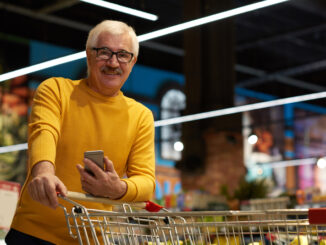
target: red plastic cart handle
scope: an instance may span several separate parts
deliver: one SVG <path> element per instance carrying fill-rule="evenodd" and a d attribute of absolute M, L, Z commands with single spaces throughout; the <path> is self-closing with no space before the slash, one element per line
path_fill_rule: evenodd
<path fill-rule="evenodd" d="M 308 210 L 308 215 L 310 225 L 311 224 L 326 224 L 326 208 L 312 208 Z"/>
<path fill-rule="evenodd" d="M 147 201 L 146 203 L 145 210 L 149 211 L 150 212 L 157 212 L 161 210 L 162 208 L 163 210 L 163 207 L 157 204 L 150 201 Z"/>

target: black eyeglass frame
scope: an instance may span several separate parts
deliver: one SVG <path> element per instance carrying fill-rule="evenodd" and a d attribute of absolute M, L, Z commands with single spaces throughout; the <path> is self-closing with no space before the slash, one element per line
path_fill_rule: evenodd
<path fill-rule="evenodd" d="M 122 51 L 115 52 L 106 47 L 99 47 L 101 48 L 92 47 L 91 49 L 95 51 L 96 51 L 96 55 L 98 58 L 98 51 L 101 50 L 107 50 L 111 52 L 111 56 L 107 59 L 105 60 L 110 60 L 113 56 L 114 55 L 116 55 L 117 60 L 121 63 L 130 63 L 134 56 L 134 54 L 130 52 L 124 50 Z M 119 57 L 118 54 L 121 53 L 122 53 L 131 55 L 130 60 L 126 62 L 120 61 L 118 57 Z M 102 59 L 104 60 L 106 59 Z"/>

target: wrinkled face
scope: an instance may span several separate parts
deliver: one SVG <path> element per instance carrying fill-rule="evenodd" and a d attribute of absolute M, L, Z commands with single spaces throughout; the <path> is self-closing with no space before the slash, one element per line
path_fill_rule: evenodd
<path fill-rule="evenodd" d="M 108 96 L 116 96 L 119 91 L 128 77 L 137 59 L 136 57 L 133 57 L 130 62 L 126 63 L 118 62 L 117 55 L 113 55 L 110 59 L 105 60 L 97 58 L 97 53 L 95 50 L 87 49 L 87 57 L 89 69 L 90 73 L 87 79 L 88 86 L 93 90 L 103 95 Z M 114 35 L 109 34 L 104 32 L 99 35 L 97 45 L 97 46 L 93 48 L 101 48 L 105 47 L 114 52 L 125 51 L 132 53 L 132 43 L 131 39 L 128 34 Z"/>

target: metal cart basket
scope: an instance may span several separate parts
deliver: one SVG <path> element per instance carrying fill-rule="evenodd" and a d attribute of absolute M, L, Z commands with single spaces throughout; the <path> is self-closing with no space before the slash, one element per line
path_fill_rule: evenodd
<path fill-rule="evenodd" d="M 163 244 L 174 245 L 201 245 L 212 244 L 217 245 L 232 244 L 249 244 L 253 245 L 264 244 L 283 244 L 308 245 L 313 244 L 326 245 L 326 211 L 322 209 L 285 209 L 258 211 L 205 211 L 183 212 L 169 212 L 160 206 L 150 202 L 142 203 L 122 204 L 102 198 L 95 198 L 79 193 L 69 192 L 68 197 L 61 197 L 75 206 L 69 211 L 62 205 L 65 215 L 70 235 L 78 240 L 80 244 L 106 244 L 159 245 Z M 116 211 L 108 211 L 89 209 L 70 199 L 98 201 L 118 206 Z"/>

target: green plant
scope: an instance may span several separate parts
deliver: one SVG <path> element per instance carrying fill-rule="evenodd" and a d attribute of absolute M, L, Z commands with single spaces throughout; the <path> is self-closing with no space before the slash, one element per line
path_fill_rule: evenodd
<path fill-rule="evenodd" d="M 246 200 L 257 198 L 264 198 L 267 196 L 268 192 L 268 186 L 265 179 L 259 179 L 252 181 L 247 181 L 246 179 L 242 179 L 239 183 L 238 187 L 234 192 L 234 198 L 235 198 L 241 201 Z"/>

